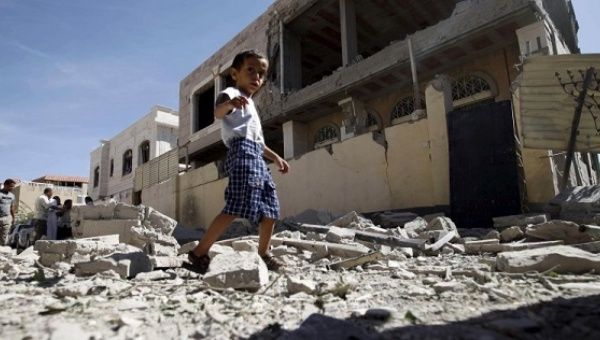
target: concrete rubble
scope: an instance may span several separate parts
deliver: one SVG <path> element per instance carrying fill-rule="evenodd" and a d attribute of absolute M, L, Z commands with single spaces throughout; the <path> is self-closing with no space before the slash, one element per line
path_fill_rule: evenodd
<path fill-rule="evenodd" d="M 185 269 L 186 254 L 197 245 L 197 241 L 179 245 L 172 235 L 175 222 L 151 208 L 112 204 L 91 209 L 77 208 L 77 239 L 62 241 L 41 241 L 17 255 L 13 249 L 0 246 L 0 307 L 11 312 L 0 315 L 0 338 L 57 338 L 71 333 L 84 338 L 248 338 L 255 339 L 346 338 L 375 339 L 400 338 L 409 334 L 423 334 L 418 338 L 435 338 L 459 334 L 474 338 L 505 338 L 527 329 L 528 336 L 543 337 L 564 335 L 560 326 L 549 333 L 547 324 L 571 324 L 579 317 L 565 312 L 569 303 L 599 318 L 597 295 L 600 282 L 600 242 L 595 237 L 596 226 L 540 218 L 538 224 L 523 224 L 518 221 L 538 221 L 530 215 L 514 216 L 499 220 L 515 222 L 494 230 L 468 230 L 458 228 L 450 218 L 438 214 L 430 216 L 391 212 L 375 215 L 382 226 L 355 212 L 334 219 L 322 218 L 327 223 L 310 224 L 288 220 L 278 224 L 272 243 L 272 255 L 287 264 L 280 272 L 270 272 L 257 253 L 258 237 L 244 232 L 237 236 L 229 234 L 214 245 L 209 254 L 212 260 L 208 272 L 203 275 Z M 591 338 L 600 334 L 600 324 L 588 323 L 579 333 Z M 105 236 L 96 227 L 107 226 Z M 435 327 L 446 327 L 447 331 L 437 332 Z"/>

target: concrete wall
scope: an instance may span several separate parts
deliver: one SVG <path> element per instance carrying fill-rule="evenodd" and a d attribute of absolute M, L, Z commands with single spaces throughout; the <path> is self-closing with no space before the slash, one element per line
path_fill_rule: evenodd
<path fill-rule="evenodd" d="M 176 193 L 176 178 L 172 178 L 166 181 L 142 190 L 142 201 L 144 205 L 149 206 L 172 218 L 176 219 L 177 208 L 176 204 L 177 200 Z"/>

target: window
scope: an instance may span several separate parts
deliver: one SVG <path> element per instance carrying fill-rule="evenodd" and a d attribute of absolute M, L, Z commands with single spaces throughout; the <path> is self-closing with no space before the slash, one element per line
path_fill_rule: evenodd
<path fill-rule="evenodd" d="M 110 162 L 110 169 L 109 173 L 110 177 L 113 177 L 114 171 L 114 159 L 111 159 Z"/>
<path fill-rule="evenodd" d="M 100 168 L 98 165 L 94 170 L 93 185 L 94 188 L 98 187 L 99 184 Z"/>
<path fill-rule="evenodd" d="M 384 125 L 380 123 L 381 121 L 379 114 L 374 110 L 372 109 L 368 109 L 367 112 L 366 125 L 366 129 L 369 131 L 376 131 L 382 127 Z"/>
<path fill-rule="evenodd" d="M 314 147 L 317 148 L 331 144 L 339 141 L 339 130 L 336 125 L 331 124 L 321 127 L 317 132 L 315 138 Z"/>
<path fill-rule="evenodd" d="M 142 142 L 139 147 L 139 165 L 147 163 L 150 159 L 150 142 L 146 140 L 147 141 Z"/>
<path fill-rule="evenodd" d="M 416 110 L 415 105 L 415 101 L 414 96 L 407 96 L 400 99 L 394 107 L 391 113 L 392 124 L 396 124 L 407 121 L 412 120 L 412 113 Z M 424 99 L 421 99 L 421 107 L 425 109 L 425 103 Z"/>
<path fill-rule="evenodd" d="M 214 85 L 207 88 L 194 93 L 193 98 L 193 113 L 194 117 L 193 128 L 193 132 L 199 131 L 209 126 L 214 123 L 215 90 Z"/>
<path fill-rule="evenodd" d="M 490 83 L 480 76 L 474 75 L 470 75 L 458 79 L 458 80 L 453 81 L 452 88 L 452 97 L 456 107 L 471 103 L 477 101 L 488 99 L 494 97 Z"/>
<path fill-rule="evenodd" d="M 132 171 L 132 151 L 133 150 L 129 149 L 123 154 L 123 157 L 122 176 L 129 175 Z"/>

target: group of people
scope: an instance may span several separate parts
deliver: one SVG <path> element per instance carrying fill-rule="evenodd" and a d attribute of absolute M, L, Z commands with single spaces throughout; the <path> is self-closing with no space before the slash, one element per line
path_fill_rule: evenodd
<path fill-rule="evenodd" d="M 43 237 L 50 240 L 60 240 L 72 237 L 71 222 L 71 218 L 70 213 L 73 206 L 73 200 L 67 199 L 61 205 L 61 199 L 57 196 L 53 196 L 53 192 L 52 188 L 45 188 L 43 194 L 36 199 L 34 210 L 34 216 L 31 222 L 34 228 L 33 239 L 35 242 Z M 6 179 L 0 192 L 0 245 L 6 245 L 10 232 L 16 221 L 16 198 L 13 192 L 16 185 L 16 181 L 12 179 Z M 85 205 L 93 205 L 93 200 L 88 195 L 85 199 Z"/>
<path fill-rule="evenodd" d="M 37 198 L 35 204 L 35 211 L 32 223 L 34 227 L 34 242 L 44 237 L 49 240 L 62 240 L 72 237 L 71 220 L 70 214 L 73 204 L 72 199 L 67 199 L 61 205 L 61 200 L 59 196 L 53 196 L 53 192 L 52 188 L 45 188 L 44 193 Z M 93 205 L 93 200 L 88 195 L 85 199 L 86 205 Z"/>

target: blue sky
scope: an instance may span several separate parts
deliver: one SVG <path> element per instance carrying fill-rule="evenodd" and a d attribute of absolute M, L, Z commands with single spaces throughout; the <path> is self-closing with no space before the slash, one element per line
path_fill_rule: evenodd
<path fill-rule="evenodd" d="M 13 177 L 28 180 L 47 174 L 89 176 L 89 153 L 99 145 L 99 140 L 112 137 L 148 112 L 153 105 L 158 104 L 178 109 L 179 82 L 205 59 L 267 9 L 272 0 L 35 0 L 0 0 L 0 178 Z M 600 52 L 599 24 L 600 0 L 573 0 L 580 25 L 580 45 L 584 53 Z"/>

